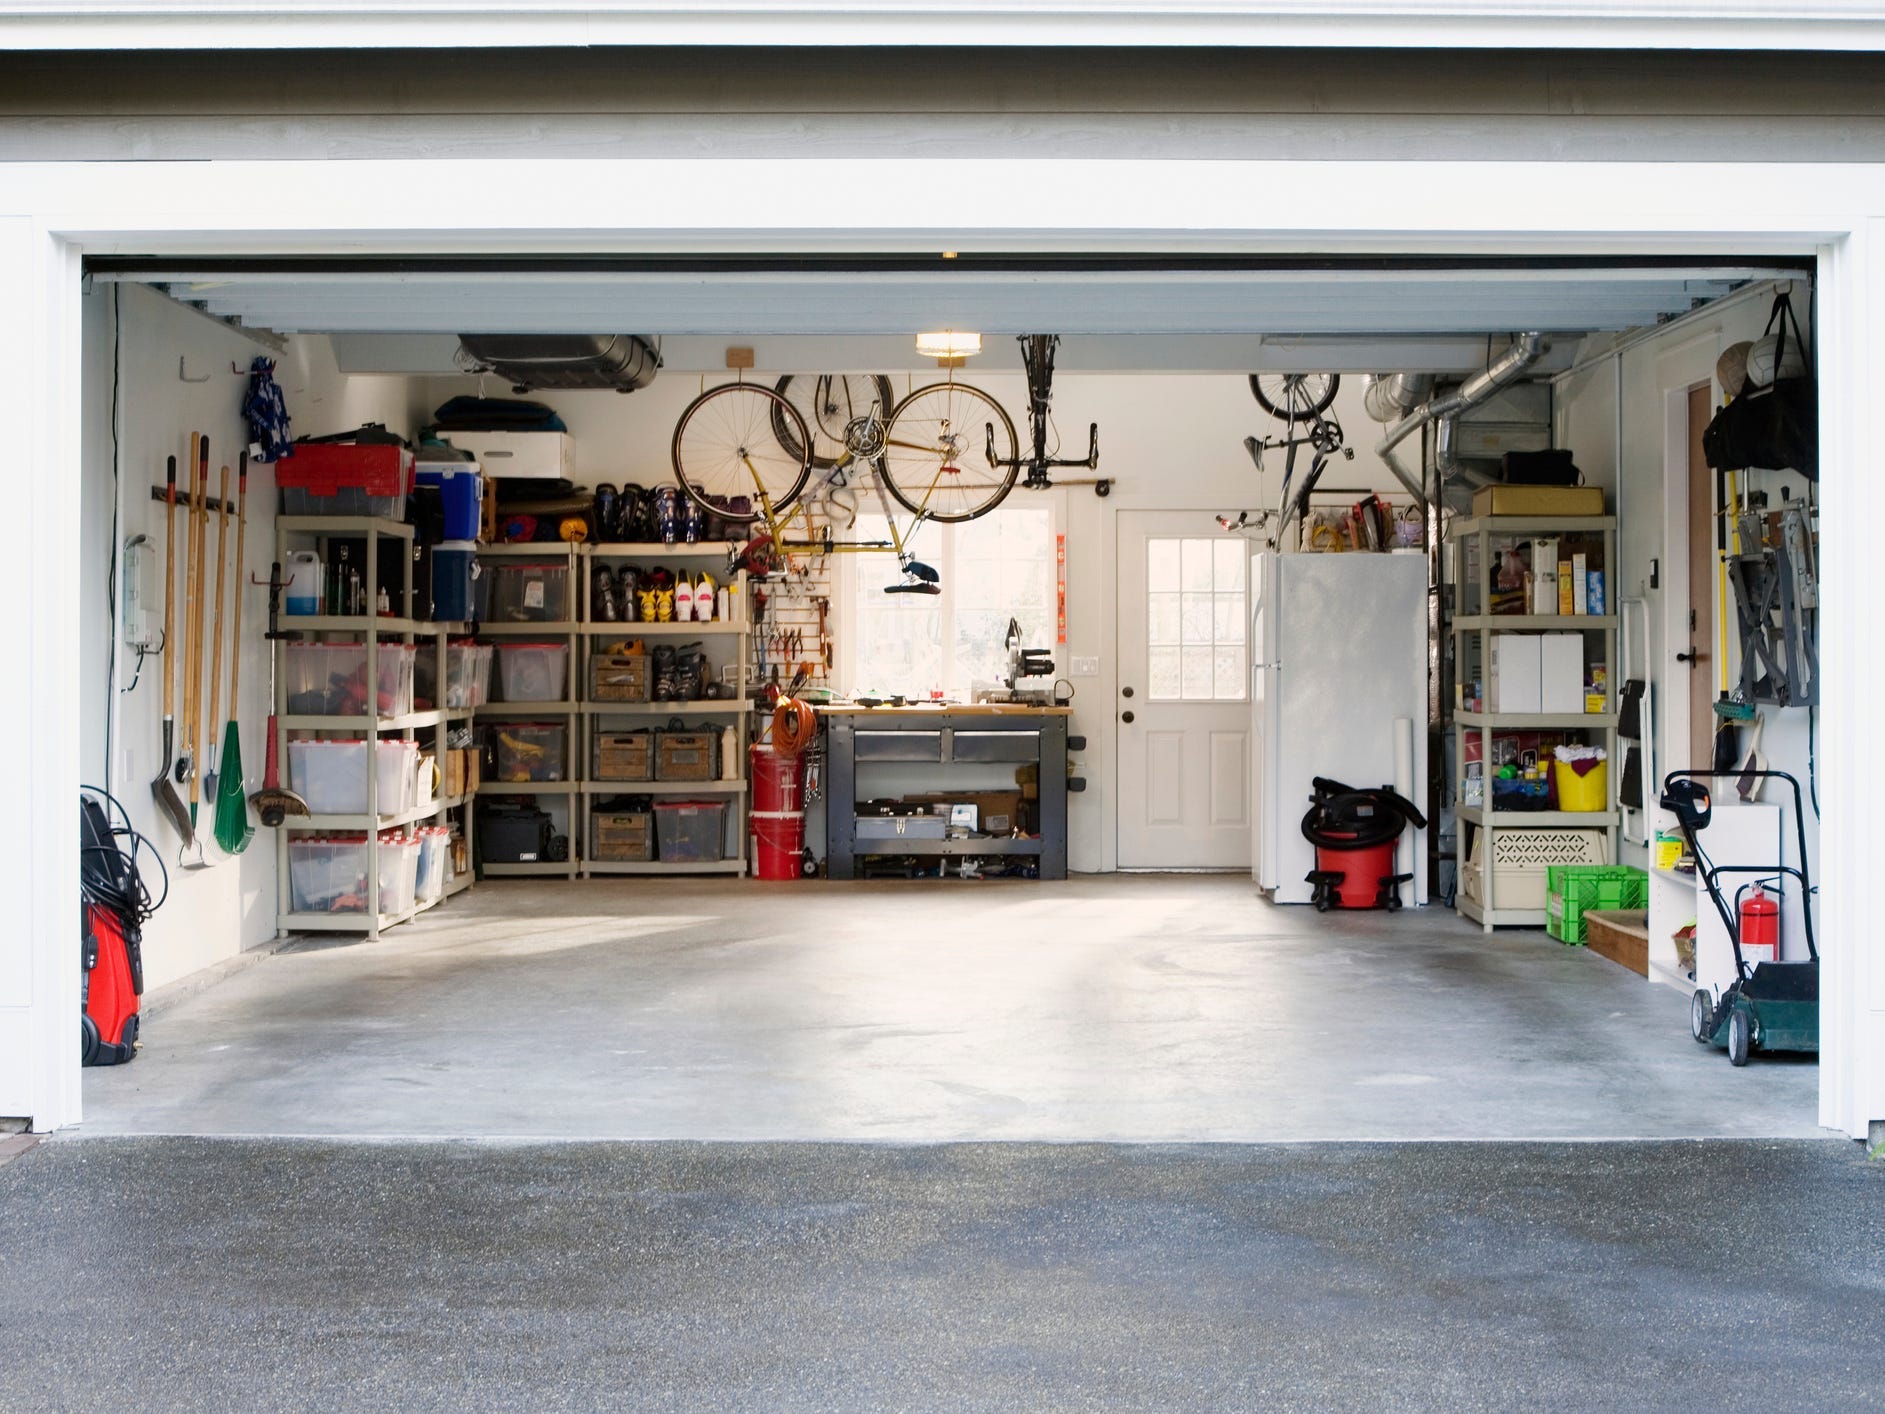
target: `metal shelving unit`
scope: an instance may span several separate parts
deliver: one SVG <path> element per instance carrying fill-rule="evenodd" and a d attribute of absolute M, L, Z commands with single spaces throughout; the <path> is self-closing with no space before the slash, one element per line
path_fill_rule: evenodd
<path fill-rule="evenodd" d="M 315 931 L 358 932 L 371 939 L 472 887 L 474 873 L 469 867 L 449 880 L 439 896 L 399 910 L 382 910 L 380 894 L 380 832 L 449 817 L 457 811 L 468 862 L 476 843 L 468 796 L 436 797 L 430 804 L 397 812 L 379 811 L 377 767 L 370 752 L 367 772 L 367 812 L 291 817 L 277 831 L 277 935 Z M 276 520 L 276 561 L 285 562 L 288 551 L 312 541 L 323 548 L 323 562 L 332 562 L 327 547 L 338 539 L 363 540 L 366 602 L 379 602 L 379 543 L 387 538 L 406 544 L 401 585 L 388 587 L 389 597 L 404 616 L 328 615 L 285 616 L 281 623 L 313 641 L 361 640 L 366 648 L 366 680 L 377 684 L 379 645 L 389 638 L 435 653 L 436 682 L 441 690 L 447 681 L 446 642 L 462 625 L 415 620 L 411 546 L 415 532 L 410 525 L 371 517 L 278 516 Z M 327 832 L 364 833 L 366 844 L 366 906 L 363 912 L 310 913 L 294 910 L 289 861 L 290 836 Z M 277 642 L 275 721 L 277 759 L 287 764 L 290 734 L 362 736 L 372 743 L 394 735 L 410 741 L 430 730 L 435 760 L 444 761 L 450 727 L 470 720 L 470 711 L 437 708 L 394 715 L 289 714 L 283 642 Z"/>
<path fill-rule="evenodd" d="M 1451 719 L 1455 737 L 1454 809 L 1461 828 L 1459 860 L 1469 860 L 1473 847 L 1465 836 L 1468 826 L 1478 835 L 1483 901 L 1470 898 L 1462 884 L 1457 894 L 1456 910 L 1489 931 L 1496 926 L 1543 927 L 1548 919 L 1545 909 L 1499 907 L 1497 839 L 1502 830 L 1596 829 L 1604 832 L 1606 860 L 1616 860 L 1621 815 L 1616 806 L 1617 713 L 1516 713 L 1453 710 Z M 1484 667 L 1490 663 L 1490 636 L 1496 632 L 1573 632 L 1602 635 L 1601 659 L 1585 658 L 1607 664 L 1609 700 L 1614 705 L 1618 670 L 1618 615 L 1490 614 L 1494 546 L 1539 537 L 1600 540 L 1608 594 L 1615 595 L 1616 521 L 1614 516 L 1576 517 L 1483 516 L 1456 521 L 1449 533 L 1457 551 L 1450 607 L 1456 681 L 1464 679 L 1464 664 L 1471 655 Z M 1494 733 L 1574 731 L 1596 734 L 1609 759 L 1607 809 L 1590 812 L 1490 810 Z M 1466 745 L 1469 734 L 1478 734 L 1485 806 L 1465 805 Z"/>
<path fill-rule="evenodd" d="M 612 719 L 627 719 L 637 727 L 647 727 L 649 718 L 724 718 L 723 727 L 735 731 L 732 759 L 721 761 L 721 780 L 691 782 L 582 780 L 585 841 L 593 800 L 612 796 L 729 797 L 722 861 L 701 863 L 581 860 L 584 876 L 686 874 L 744 875 L 747 871 L 747 788 L 745 766 L 753 718 L 744 691 L 751 660 L 751 625 L 748 609 L 748 579 L 743 569 L 726 579 L 732 610 L 729 618 L 683 622 L 596 622 L 591 601 L 592 571 L 597 560 L 613 566 L 679 561 L 721 567 L 729 557 L 727 544 L 598 543 L 583 547 L 580 597 L 584 654 L 572 662 L 571 694 L 588 692 L 589 641 L 602 636 L 649 639 L 715 640 L 731 646 L 731 654 L 719 666 L 733 668 L 736 696 L 729 700 L 628 703 L 584 701 L 576 703 L 583 729 L 585 762 L 595 730 Z"/>
<path fill-rule="evenodd" d="M 507 560 L 561 564 L 567 576 L 565 619 L 548 622 L 504 622 L 487 619 L 477 625 L 480 639 L 497 639 L 501 656 L 503 640 L 529 639 L 563 643 L 569 658 L 567 685 L 562 700 L 542 702 L 488 701 L 476 710 L 479 722 L 540 721 L 562 722 L 566 733 L 565 780 L 550 782 L 506 782 L 487 775 L 479 785 L 481 797 L 535 797 L 545 810 L 560 800 L 568 843 L 566 859 L 525 863 L 484 863 L 479 866 L 485 877 L 576 877 L 582 825 L 578 801 L 584 749 L 580 710 L 575 698 L 584 648 L 580 622 L 582 563 L 577 545 L 561 543 L 481 544 L 478 553 L 484 575 L 492 574 L 492 563 Z M 493 664 L 493 675 L 501 680 L 502 664 Z"/>

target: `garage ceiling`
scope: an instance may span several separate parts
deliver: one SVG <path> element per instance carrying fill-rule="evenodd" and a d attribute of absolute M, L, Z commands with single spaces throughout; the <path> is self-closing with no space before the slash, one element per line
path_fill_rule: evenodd
<path fill-rule="evenodd" d="M 1749 281 L 1801 273 L 1773 261 L 1727 264 L 1665 260 L 1561 262 L 1279 258 L 1178 263 L 1155 259 L 963 259 L 685 261 L 650 259 L 331 262 L 318 260 L 198 262 L 187 268 L 131 259 L 98 264 L 94 276 L 149 282 L 214 316 L 282 333 L 395 334 L 630 332 L 718 341 L 784 336 L 894 337 L 902 347 L 917 329 L 962 328 L 995 336 L 1044 331 L 1103 340 L 1067 365 L 1147 367 L 1143 350 L 1129 355 L 1118 336 L 1205 339 L 1227 368 L 1252 368 L 1251 338 L 1292 343 L 1291 361 L 1305 367 L 1302 341 L 1470 339 L 1531 329 L 1561 335 L 1638 328 L 1687 312 Z M 1364 366 L 1413 367 L 1409 361 L 1374 362 L 1376 350 L 1348 350 Z M 669 366 L 690 362 L 670 345 Z M 1329 355 L 1324 367 L 1352 361 Z"/>

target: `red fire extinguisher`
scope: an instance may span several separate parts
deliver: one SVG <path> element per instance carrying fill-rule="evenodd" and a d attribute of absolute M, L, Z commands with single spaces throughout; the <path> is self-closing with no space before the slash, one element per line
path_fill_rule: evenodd
<path fill-rule="evenodd" d="M 1739 903 L 1739 938 L 1743 949 L 1761 949 L 1774 960 L 1779 960 L 1779 902 L 1777 896 L 1769 895 L 1757 882 Z"/>

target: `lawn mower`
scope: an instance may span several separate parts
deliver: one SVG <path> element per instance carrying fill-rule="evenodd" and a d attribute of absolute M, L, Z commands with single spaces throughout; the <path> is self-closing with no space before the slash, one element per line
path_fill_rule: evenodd
<path fill-rule="evenodd" d="M 1696 1041 L 1726 1049 L 1731 1064 L 1740 1068 L 1754 1051 L 1819 1051 L 1819 962 L 1813 923 L 1813 891 L 1808 871 L 1801 789 L 1796 779 L 1787 773 L 1744 769 L 1732 771 L 1677 771 L 1665 777 L 1660 805 L 1674 814 L 1706 890 L 1725 927 L 1734 951 L 1736 977 L 1717 999 L 1705 986 L 1697 988 L 1691 999 L 1691 1033 Z M 1707 779 L 1747 779 L 1751 777 L 1784 781 L 1792 788 L 1800 865 L 1713 865 L 1697 839 L 1713 815 Z M 1799 880 L 1808 959 L 1800 961 L 1759 960 L 1749 965 L 1743 943 L 1772 943 L 1777 959 L 1779 903 L 1787 877 Z M 1723 896 L 1721 877 L 1730 874 L 1757 876 L 1736 891 L 1733 909 Z"/>

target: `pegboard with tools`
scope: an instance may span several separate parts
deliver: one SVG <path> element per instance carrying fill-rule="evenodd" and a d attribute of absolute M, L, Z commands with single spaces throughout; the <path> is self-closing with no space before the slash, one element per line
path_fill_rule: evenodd
<path fill-rule="evenodd" d="M 796 556 L 792 569 L 752 585 L 753 647 L 750 670 L 754 684 L 789 684 L 802 668 L 810 685 L 830 688 L 835 652 L 835 598 L 831 556 Z"/>

